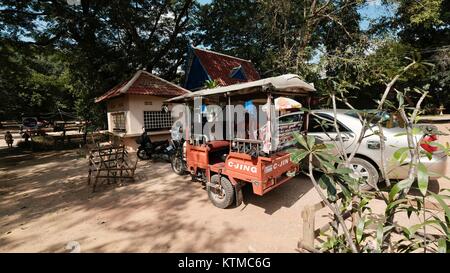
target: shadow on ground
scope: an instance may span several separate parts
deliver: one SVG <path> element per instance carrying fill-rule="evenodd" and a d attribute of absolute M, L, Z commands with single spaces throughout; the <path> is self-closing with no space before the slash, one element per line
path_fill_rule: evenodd
<path fill-rule="evenodd" d="M 186 216 L 190 205 L 195 202 L 208 203 L 206 194 L 199 185 L 191 186 L 188 177 L 181 177 L 168 172 L 167 164 L 148 162 L 140 162 L 136 173 L 136 183 L 126 183 L 122 186 L 112 185 L 99 187 L 98 192 L 92 193 L 91 188 L 87 186 L 87 160 L 78 156 L 76 150 L 60 152 L 49 152 L 32 154 L 7 156 L 0 159 L 0 218 L 2 222 L 0 228 L 0 251 L 21 251 L 26 244 L 33 244 L 45 236 L 47 231 L 34 232 L 26 229 L 32 229 L 33 222 L 48 224 L 49 232 L 62 234 L 68 230 L 76 230 L 88 222 L 93 222 L 93 229 L 85 231 L 88 235 L 79 232 L 78 236 L 74 235 L 72 239 L 76 241 L 90 241 L 99 232 L 107 231 L 118 236 L 111 235 L 111 238 L 98 243 L 90 242 L 87 252 L 125 251 L 130 252 L 210 251 L 215 252 L 223 251 L 223 244 L 232 242 L 236 238 L 227 234 L 238 234 L 242 230 L 231 226 L 223 226 L 219 229 L 195 221 Z M 51 238 L 56 242 L 50 245 L 43 243 L 41 247 L 31 248 L 34 252 L 66 252 L 66 239 Z M 184 234 L 189 234 L 188 239 L 175 249 L 171 248 L 173 243 L 183 239 Z M 139 217 L 141 212 L 149 213 L 150 217 Z M 18 238 L 12 236 L 17 233 Z"/>
<path fill-rule="evenodd" d="M 246 206 L 250 204 L 264 209 L 265 213 L 271 215 L 277 211 L 282 208 L 289 208 L 293 206 L 297 201 L 313 188 L 312 184 L 307 177 L 303 176 L 299 176 L 291 180 L 269 192 L 262 196 L 254 195 L 250 184 L 245 186 L 243 189 L 244 199 L 244 206 L 241 210 L 245 210 Z"/>

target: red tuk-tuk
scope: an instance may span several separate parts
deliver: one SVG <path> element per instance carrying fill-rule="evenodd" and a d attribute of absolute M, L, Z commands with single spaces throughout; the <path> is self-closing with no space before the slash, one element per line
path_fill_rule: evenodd
<path fill-rule="evenodd" d="M 196 110 L 192 106 L 195 99 L 202 99 L 202 108 L 212 105 L 216 105 L 222 109 L 252 101 L 255 107 L 262 109 L 266 108 L 267 122 L 263 124 L 258 124 L 257 137 L 250 137 L 251 133 L 246 132 L 245 137 L 238 138 L 231 134 L 232 137 L 212 138 L 207 135 L 192 133 L 194 125 L 192 123 L 184 128 L 186 136 L 186 146 L 185 150 L 186 168 L 194 180 L 205 182 L 209 198 L 214 205 L 220 208 L 228 208 L 234 201 L 237 207 L 243 200 L 241 188 L 248 182 L 252 185 L 254 193 L 261 196 L 290 180 L 299 173 L 299 165 L 290 161 L 290 153 L 286 151 L 289 145 L 277 145 L 273 138 L 277 134 L 285 136 L 277 138 L 286 141 L 286 134 L 292 135 L 292 130 L 302 131 L 308 121 L 307 115 L 286 125 L 275 126 L 273 114 L 274 100 L 280 97 L 286 97 L 309 105 L 311 95 L 315 90 L 313 86 L 302 81 L 297 75 L 288 74 L 280 76 L 228 86 L 202 90 L 167 100 L 171 103 L 184 103 L 185 109 L 189 109 L 190 113 Z M 234 132 L 236 128 L 234 114 L 230 112 L 224 115 L 224 122 L 228 121 L 227 128 Z M 266 134 L 261 138 L 263 128 Z"/>

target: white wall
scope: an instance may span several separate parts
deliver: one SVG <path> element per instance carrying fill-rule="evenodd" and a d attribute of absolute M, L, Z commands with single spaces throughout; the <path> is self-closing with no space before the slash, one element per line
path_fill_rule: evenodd
<path fill-rule="evenodd" d="M 146 95 L 129 95 L 128 101 L 129 105 L 129 114 L 127 117 L 127 121 L 130 126 L 129 130 L 127 127 L 127 135 L 132 134 L 130 135 L 141 134 L 142 132 L 142 128 L 144 124 L 144 111 L 161 111 L 163 103 L 166 98 L 159 97 Z"/>
<path fill-rule="evenodd" d="M 113 125 L 112 120 L 111 113 L 118 112 L 125 112 L 126 117 L 127 119 L 129 106 L 128 101 L 128 96 L 120 96 L 122 97 L 115 98 L 108 100 L 107 105 L 107 111 L 108 131 L 112 133 L 113 133 Z M 127 121 L 126 127 L 127 133 L 129 129 L 129 127 L 128 122 Z"/>
<path fill-rule="evenodd" d="M 108 126 L 108 131 L 123 138 L 124 144 L 128 146 L 133 150 L 136 147 L 135 138 L 142 134 L 142 128 L 144 124 L 144 111 L 161 111 L 161 108 L 164 102 L 167 98 L 147 95 L 126 95 L 121 97 L 109 100 L 107 104 Z M 125 112 L 126 126 L 126 133 L 113 132 L 113 127 L 111 114 L 115 112 Z M 170 138 L 170 134 L 168 130 L 164 130 L 160 131 L 155 131 L 149 132 L 152 141 L 158 141 Z"/>

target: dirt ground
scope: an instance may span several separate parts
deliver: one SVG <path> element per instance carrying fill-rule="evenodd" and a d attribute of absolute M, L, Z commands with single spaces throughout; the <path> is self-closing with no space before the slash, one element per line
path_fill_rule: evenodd
<path fill-rule="evenodd" d="M 68 252 L 68 243 L 79 242 L 81 252 L 294 252 L 302 231 L 301 212 L 303 207 L 321 201 L 307 177 L 299 177 L 262 197 L 253 195 L 250 189 L 244 189 L 244 204 L 239 207 L 222 210 L 215 207 L 209 201 L 205 190 L 200 183 L 191 182 L 188 176 L 178 176 L 171 171 L 168 163 L 139 162 L 136 174 L 136 182 L 100 187 L 98 192 L 92 193 L 87 184 L 87 161 L 74 150 L 68 151 L 8 155 L 0 157 L 0 252 Z M 450 182 L 443 180 L 429 182 L 433 191 L 450 187 Z M 327 221 L 327 209 L 317 212 L 316 227 L 324 225 Z M 372 204 L 375 211 L 384 211 L 382 201 L 376 201 Z M 406 216 L 399 215 L 397 221 L 405 221 Z M 447 137 L 441 141 L 450 141 Z"/>
<path fill-rule="evenodd" d="M 122 186 L 107 186 L 100 188 L 98 192 L 92 194 L 86 183 L 86 161 L 78 156 L 75 151 L 56 153 L 43 153 L 34 156 L 26 155 L 2 159 L 1 172 L 0 204 L 1 208 L 0 252 L 64 252 L 68 242 L 75 241 L 80 242 L 82 252 L 223 252 L 271 251 L 278 252 L 294 251 L 300 232 L 299 218 L 302 206 L 319 199 L 305 178 L 300 178 L 263 197 L 254 196 L 249 191 L 245 192 L 245 203 L 241 207 L 223 210 L 215 208 L 208 200 L 206 192 L 199 183 L 191 182 L 187 176 L 181 177 L 174 174 L 167 163 L 140 162 L 135 183 L 127 183 Z M 5 165 L 5 160 L 12 163 Z"/>

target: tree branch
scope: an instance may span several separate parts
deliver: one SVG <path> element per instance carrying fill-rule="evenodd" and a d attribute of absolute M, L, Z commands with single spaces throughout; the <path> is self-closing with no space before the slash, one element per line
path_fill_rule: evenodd
<path fill-rule="evenodd" d="M 311 152 L 309 155 L 309 171 L 308 175 L 310 178 L 312 182 L 314 187 L 326 205 L 333 213 L 336 217 L 339 223 L 341 224 L 346 240 L 350 247 L 353 253 L 357 253 L 358 252 L 356 247 L 352 239 L 349 231 L 345 223 L 345 221 L 339 211 L 337 211 L 335 207 L 328 201 L 328 199 L 324 194 L 321 189 L 316 180 L 313 173 L 313 164 L 312 166 L 313 155 Z"/>
<path fill-rule="evenodd" d="M 381 110 L 382 109 L 385 102 L 389 93 L 393 86 L 397 81 L 400 77 L 402 75 L 416 64 L 416 61 L 414 61 L 410 63 L 410 64 L 403 68 L 403 70 L 392 79 L 387 86 L 380 101 L 378 105 L 377 110 Z"/>
<path fill-rule="evenodd" d="M 353 39 L 352 35 L 348 32 L 344 25 L 337 19 L 329 15 L 326 15 L 326 17 L 327 17 L 338 24 L 344 31 L 348 37 L 352 40 L 353 40 Z"/>

